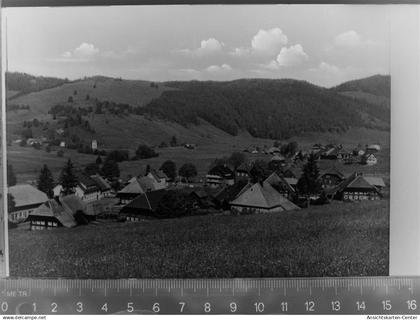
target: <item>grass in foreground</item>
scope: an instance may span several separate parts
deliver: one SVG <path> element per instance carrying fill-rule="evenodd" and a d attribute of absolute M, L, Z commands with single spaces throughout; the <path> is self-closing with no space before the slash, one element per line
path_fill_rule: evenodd
<path fill-rule="evenodd" d="M 123 278 L 163 278 L 278 277 L 349 276 L 373 276 L 388 275 L 389 249 L 389 201 L 382 200 L 362 203 L 339 203 L 280 214 L 266 214 L 243 216 L 205 216 L 168 220 L 157 220 L 135 223 L 117 223 L 93 225 L 67 229 L 36 231 L 10 230 L 11 275 L 15 277 Z"/>

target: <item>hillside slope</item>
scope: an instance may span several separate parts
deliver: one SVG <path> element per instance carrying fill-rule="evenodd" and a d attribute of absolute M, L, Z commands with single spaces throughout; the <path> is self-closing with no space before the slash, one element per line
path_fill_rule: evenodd
<path fill-rule="evenodd" d="M 175 87 L 180 90 L 164 92 L 159 98 L 152 101 L 139 111 L 153 115 L 183 124 L 196 123 L 198 118 L 202 118 L 217 127 L 233 135 L 241 130 L 246 130 L 254 136 L 264 138 L 283 139 L 306 132 L 345 131 L 352 127 L 364 127 L 385 129 L 389 128 L 389 115 L 383 112 L 382 108 L 369 102 L 346 97 L 334 91 L 313 85 L 307 82 L 287 79 L 276 80 L 258 79 L 243 79 L 227 82 L 196 81 L 184 82 L 167 82 L 167 86 Z"/>
<path fill-rule="evenodd" d="M 370 77 L 356 80 L 349 81 L 341 84 L 331 89 L 332 90 L 339 93 L 352 98 L 388 108 L 390 107 L 391 79 L 389 75 L 375 75 Z"/>
<path fill-rule="evenodd" d="M 172 135 L 179 137 L 181 141 L 193 143 L 210 143 L 216 140 L 221 141 L 230 137 L 243 134 L 266 139 L 286 139 L 310 132 L 319 133 L 342 133 L 352 128 L 370 128 L 382 130 L 389 130 L 389 112 L 385 112 L 382 105 L 347 95 L 336 88 L 328 89 L 313 85 L 307 82 L 288 79 L 275 80 L 263 79 L 243 79 L 225 82 L 201 81 L 154 83 L 146 81 L 126 80 L 98 76 L 65 83 L 54 87 L 10 98 L 7 105 L 24 106 L 29 108 L 11 108 L 7 115 L 8 131 L 12 137 L 21 135 L 24 121 L 31 121 L 35 118 L 42 122 L 44 133 L 32 128 L 32 133 L 36 135 L 44 135 L 59 128 L 68 128 L 67 137 L 75 135 L 85 144 L 95 138 L 105 147 L 126 147 L 141 142 L 156 145 L 169 140 Z M 71 109 L 71 113 L 56 117 L 49 113 L 51 108 L 57 106 Z M 387 87 L 382 80 L 379 84 L 373 92 L 386 92 Z M 89 131 L 79 125 L 88 121 Z M 77 125 L 70 123 L 79 117 Z M 381 78 L 373 77 L 368 83 Z M 357 90 L 361 94 L 373 94 Z M 98 112 L 98 105 L 102 106 Z"/>
<path fill-rule="evenodd" d="M 110 101 L 127 104 L 134 106 L 141 106 L 158 97 L 165 91 L 172 89 L 160 84 L 152 87 L 152 82 L 135 80 L 126 80 L 103 77 L 94 77 L 72 82 L 65 83 L 59 86 L 31 93 L 13 98 L 9 99 L 9 104 L 24 105 L 29 105 L 31 109 L 26 112 L 20 112 L 14 118 L 12 112 L 9 120 L 13 122 L 17 117 L 19 121 L 29 120 L 35 117 L 42 120 L 47 115 L 50 108 L 55 105 L 66 103 L 71 96 L 73 100 L 72 105 L 76 107 L 85 107 L 95 105 L 95 99 L 102 101 Z"/>

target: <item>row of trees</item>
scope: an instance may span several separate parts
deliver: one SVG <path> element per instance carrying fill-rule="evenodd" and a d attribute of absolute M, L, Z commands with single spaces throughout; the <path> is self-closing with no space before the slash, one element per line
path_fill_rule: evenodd
<path fill-rule="evenodd" d="M 168 177 L 172 181 L 176 179 L 178 172 L 178 175 L 184 178 L 189 183 L 190 179 L 196 177 L 198 173 L 196 168 L 194 164 L 190 163 L 186 163 L 181 166 L 177 172 L 177 167 L 175 162 L 171 160 L 168 160 L 163 163 L 159 169 L 163 171 Z"/>

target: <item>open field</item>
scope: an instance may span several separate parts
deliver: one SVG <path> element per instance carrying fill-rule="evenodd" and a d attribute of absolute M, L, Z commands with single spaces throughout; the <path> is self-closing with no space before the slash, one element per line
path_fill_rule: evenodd
<path fill-rule="evenodd" d="M 71 229 L 60 228 L 55 230 L 27 231 L 14 229 L 10 231 L 11 275 L 15 277 L 124 278 L 142 278 L 255 277 L 367 276 L 388 276 L 389 228 L 389 201 L 380 200 L 357 203 L 339 203 L 284 213 L 241 216 L 221 215 L 191 217 L 169 220 L 155 220 L 133 223 L 106 223 L 78 227 Z"/>
<path fill-rule="evenodd" d="M 214 159 L 228 156 L 235 151 L 242 151 L 246 148 L 254 146 L 272 146 L 273 140 L 254 138 L 244 134 L 235 137 L 231 136 L 220 136 L 213 142 L 200 145 L 194 150 L 189 150 L 181 146 L 165 148 L 156 150 L 160 155 L 156 158 L 134 161 L 127 161 L 119 164 L 122 178 L 142 174 L 148 164 L 157 169 L 166 160 L 174 160 L 178 167 L 187 162 L 191 162 L 196 165 L 198 173 L 198 179 L 203 179 Z M 333 142 L 342 143 L 344 147 L 350 150 L 359 143 L 363 145 L 371 141 L 380 143 L 384 148 L 378 154 L 378 164 L 374 166 L 363 166 L 358 164 L 346 165 L 338 161 L 322 160 L 318 163 L 322 169 L 334 166 L 347 175 L 357 171 L 380 176 L 386 179 L 389 177 L 390 160 L 389 137 L 389 132 L 362 129 L 348 131 L 344 135 L 318 134 L 318 138 L 310 135 L 295 138 L 301 148 L 308 149 L 316 142 L 325 143 Z M 58 158 L 55 152 L 47 153 L 42 150 L 36 150 L 31 147 L 21 147 L 14 145 L 8 148 L 8 158 L 14 169 L 19 183 L 36 179 L 43 164 L 47 164 L 56 179 L 68 156 L 72 159 L 75 164 L 84 167 L 87 163 L 95 161 L 96 156 L 77 153 L 73 150 L 66 150 L 63 158 Z M 272 156 L 263 154 L 254 154 L 246 153 L 249 159 L 262 159 L 269 160 Z M 131 155 L 138 144 L 132 144 Z"/>
<path fill-rule="evenodd" d="M 31 147 L 12 146 L 7 148 L 7 153 L 8 161 L 13 167 L 13 169 L 17 177 L 18 183 L 22 183 L 37 179 L 38 175 L 44 163 L 49 167 L 56 179 L 60 172 L 69 157 L 79 166 L 83 166 L 88 163 L 95 161 L 96 157 L 97 156 L 77 153 L 75 150 L 65 150 L 64 156 L 60 158 L 57 156 L 56 152 L 52 151 L 49 153 L 43 150 L 37 150 Z"/>

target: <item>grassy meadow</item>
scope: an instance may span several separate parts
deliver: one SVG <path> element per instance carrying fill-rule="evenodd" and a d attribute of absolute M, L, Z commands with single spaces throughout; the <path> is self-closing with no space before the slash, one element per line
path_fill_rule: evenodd
<path fill-rule="evenodd" d="M 191 217 L 169 220 L 153 220 L 128 223 L 106 222 L 68 229 L 64 228 L 38 231 L 10 230 L 11 273 L 12 277 L 60 277 L 83 278 L 151 278 L 288 277 L 339 276 L 388 276 L 389 252 L 389 201 L 380 200 L 355 203 L 336 202 L 330 205 L 282 213 L 239 216 L 227 215 L 215 215 Z"/>
<path fill-rule="evenodd" d="M 242 134 L 235 137 L 227 135 L 219 135 L 212 133 L 213 141 L 204 140 L 195 150 L 189 150 L 181 146 L 156 149 L 160 157 L 135 161 L 126 161 L 119 164 L 122 179 L 143 173 L 148 164 L 158 169 L 165 160 L 174 160 L 178 168 L 187 162 L 191 162 L 197 167 L 198 179 L 204 179 L 205 175 L 214 159 L 228 156 L 235 151 L 242 151 L 246 148 L 257 146 L 272 146 L 274 140 L 254 138 L 246 134 Z M 303 150 L 309 150 L 312 145 L 317 142 L 324 143 L 342 143 L 345 148 L 352 150 L 359 142 L 363 145 L 370 143 L 380 143 L 384 148 L 377 154 L 378 164 L 374 166 L 363 166 L 359 164 L 346 165 L 339 161 L 327 160 L 320 160 L 319 165 L 321 169 L 335 166 L 346 175 L 359 171 L 369 174 L 381 176 L 387 181 L 389 177 L 390 163 L 389 132 L 365 129 L 352 129 L 342 135 L 332 134 L 305 135 L 287 140 L 290 141 L 297 141 Z M 31 147 L 22 147 L 14 145 L 7 148 L 9 161 L 12 165 L 20 183 L 36 179 L 43 164 L 47 164 L 52 171 L 55 178 L 58 178 L 59 172 L 69 157 L 78 166 L 82 168 L 88 163 L 95 161 L 96 156 L 78 153 L 74 150 L 65 149 L 64 158 L 57 157 L 56 152 L 47 153 L 43 150 L 36 150 Z M 245 153 L 249 159 L 262 159 L 269 160 L 272 155 Z M 132 142 L 129 149 L 133 155 L 138 143 Z M 138 131 L 144 132 L 144 128 Z"/>

